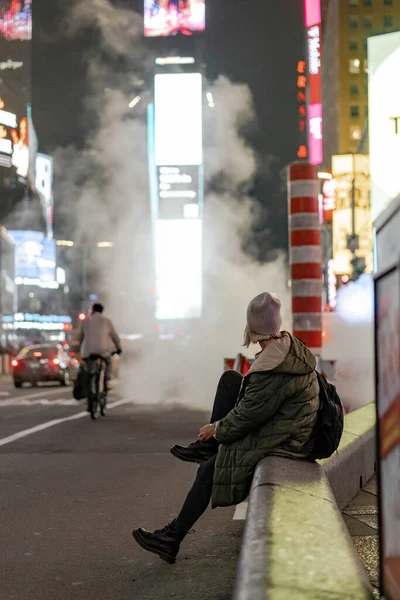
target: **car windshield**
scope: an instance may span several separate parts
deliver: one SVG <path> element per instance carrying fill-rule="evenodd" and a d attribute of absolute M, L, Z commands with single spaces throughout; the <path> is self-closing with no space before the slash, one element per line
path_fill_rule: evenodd
<path fill-rule="evenodd" d="M 35 358 L 39 359 L 44 358 L 50 359 L 56 357 L 58 353 L 58 349 L 55 347 L 26 347 L 20 352 L 17 358 L 22 359 L 26 358 L 30 359 L 31 358 Z"/>

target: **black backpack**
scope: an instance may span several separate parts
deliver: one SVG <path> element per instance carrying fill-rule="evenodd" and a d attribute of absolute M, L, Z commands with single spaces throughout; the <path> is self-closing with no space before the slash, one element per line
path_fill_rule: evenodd
<path fill-rule="evenodd" d="M 85 365 L 81 365 L 78 371 L 76 380 L 74 384 L 73 392 L 73 396 L 75 400 L 81 400 L 87 398 L 88 394 L 89 386 L 89 373 Z"/>
<path fill-rule="evenodd" d="M 312 454 L 312 459 L 321 459 L 328 458 L 337 450 L 342 436 L 344 425 L 344 411 L 343 406 L 335 386 L 329 383 L 324 376 L 317 372 L 317 376 L 319 385 L 319 392 L 320 406 L 314 431 L 315 442 Z"/>

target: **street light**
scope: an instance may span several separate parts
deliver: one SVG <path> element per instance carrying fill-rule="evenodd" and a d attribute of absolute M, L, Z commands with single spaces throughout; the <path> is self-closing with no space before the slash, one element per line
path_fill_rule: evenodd
<path fill-rule="evenodd" d="M 136 96 L 136 97 L 132 99 L 128 106 L 130 107 L 128 108 L 133 108 L 140 102 L 141 98 L 140 96 Z"/>
<path fill-rule="evenodd" d="M 74 242 L 69 240 L 57 240 L 56 243 L 57 246 L 69 247 L 73 247 L 74 246 Z"/>

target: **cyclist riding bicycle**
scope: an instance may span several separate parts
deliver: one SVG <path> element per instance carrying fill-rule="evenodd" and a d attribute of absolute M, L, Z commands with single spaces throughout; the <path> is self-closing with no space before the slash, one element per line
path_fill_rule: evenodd
<path fill-rule="evenodd" d="M 104 307 L 99 303 L 94 303 L 91 316 L 83 324 L 80 336 L 80 345 L 82 358 L 86 363 L 92 358 L 97 358 L 102 357 L 106 363 L 105 380 L 105 390 L 108 391 L 108 383 L 110 378 L 111 362 L 111 355 L 114 353 L 112 349 L 114 345 L 117 354 L 122 352 L 120 339 L 111 320 L 103 315 Z"/>

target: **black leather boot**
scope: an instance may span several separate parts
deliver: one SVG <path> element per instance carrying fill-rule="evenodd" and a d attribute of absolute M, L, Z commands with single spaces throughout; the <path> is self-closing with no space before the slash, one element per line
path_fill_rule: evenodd
<path fill-rule="evenodd" d="M 174 564 L 180 548 L 180 544 L 187 532 L 180 529 L 174 520 L 165 527 L 161 529 L 150 532 L 143 528 L 135 529 L 132 534 L 136 542 L 144 549 L 157 555 L 163 560 L 171 564 Z"/>
<path fill-rule="evenodd" d="M 204 442 L 199 440 L 191 444 L 187 447 L 178 445 L 175 445 L 169 449 L 172 455 L 183 461 L 201 464 L 213 457 L 218 451 L 218 442 L 213 438 Z"/>

